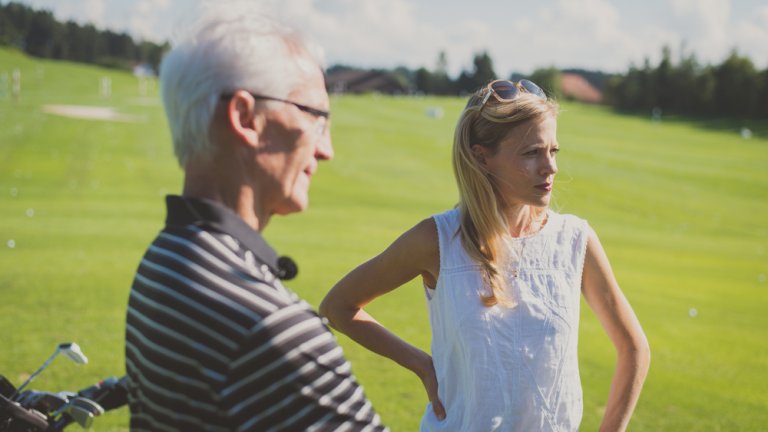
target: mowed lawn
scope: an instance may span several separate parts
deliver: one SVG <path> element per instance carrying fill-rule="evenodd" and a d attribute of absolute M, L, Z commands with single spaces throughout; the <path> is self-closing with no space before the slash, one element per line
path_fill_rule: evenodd
<path fill-rule="evenodd" d="M 560 169 L 555 185 L 555 209 L 589 219 L 606 248 L 618 279 L 644 326 L 653 350 L 652 368 L 630 429 L 634 431 L 759 431 L 768 426 L 768 185 L 768 124 L 719 121 L 714 129 L 701 122 L 666 120 L 656 124 L 643 117 L 617 115 L 604 108 L 563 103 L 559 125 Z M 0 329 L 0 372 L 18 384 L 44 361 L 60 341 L 78 341 L 91 362 L 83 367 L 59 358 L 30 387 L 52 391 L 80 389 L 106 376 L 124 374 L 123 334 L 126 302 L 133 273 L 146 245 L 163 226 L 163 195 L 180 191 L 181 173 L 173 157 L 169 135 L 154 81 L 143 85 L 130 74 L 74 64 L 31 59 L 7 50 L 0 50 Z M 451 132 L 464 101 L 457 98 L 399 98 L 369 95 L 332 97 L 335 160 L 322 164 L 313 182 L 309 212 L 273 220 L 264 234 L 280 253 L 290 255 L 300 264 L 300 274 L 289 286 L 316 307 L 329 288 L 350 269 L 384 249 L 398 235 L 426 217 L 454 205 L 457 195 L 450 165 Z M 354 370 L 383 419 L 395 431 L 416 431 L 427 400 L 418 378 L 339 336 Z M 580 337 L 580 357 L 585 406 L 582 430 L 596 431 L 605 405 L 616 355 L 590 308 L 583 303 Z M 407 340 L 428 350 L 430 339 L 424 294 L 414 281 L 369 306 L 374 316 Z M 111 107 L 134 121 L 105 121 L 67 118 L 42 112 L 42 106 L 51 104 Z M 127 409 L 96 419 L 94 430 L 127 430 Z M 22 97 L 14 103 L 10 94 L 10 73 L 16 67 L 22 71 Z M 100 78 L 111 77 L 112 96 L 99 95 Z M 738 132 L 745 125 L 758 132 L 750 139 L 742 139 Z M 438 119 L 427 114 L 438 108 L 445 114 Z"/>

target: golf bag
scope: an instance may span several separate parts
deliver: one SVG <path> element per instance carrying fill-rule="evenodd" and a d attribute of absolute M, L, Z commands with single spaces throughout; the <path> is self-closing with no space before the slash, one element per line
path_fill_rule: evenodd
<path fill-rule="evenodd" d="M 127 404 L 127 392 L 126 377 L 119 378 L 110 377 L 75 393 L 66 391 L 55 393 L 24 389 L 39 373 L 43 371 L 58 354 L 62 353 L 79 364 L 87 363 L 87 359 L 76 343 L 67 343 L 59 345 L 53 355 L 17 389 L 5 376 L 0 375 L 0 432 L 10 431 L 21 432 L 60 431 L 74 422 L 85 428 L 92 426 L 93 418 L 107 411 Z"/>

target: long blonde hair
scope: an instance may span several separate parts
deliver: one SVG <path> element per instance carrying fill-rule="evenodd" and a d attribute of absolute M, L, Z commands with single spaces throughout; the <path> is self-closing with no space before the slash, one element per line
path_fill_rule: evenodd
<path fill-rule="evenodd" d="M 459 191 L 460 233 L 462 244 L 469 256 L 481 265 L 484 278 L 490 288 L 490 292 L 481 296 L 483 304 L 488 307 L 498 304 L 509 307 L 514 306 L 516 301 L 507 293 L 507 280 L 503 267 L 507 254 L 503 241 L 509 236 L 507 220 L 502 210 L 502 202 L 496 184 L 492 181 L 486 168 L 472 151 L 472 146 L 480 145 L 493 154 L 497 152 L 500 144 L 514 128 L 529 120 L 543 118 L 548 115 L 557 116 L 558 106 L 554 101 L 523 93 L 511 101 L 499 101 L 492 97 L 483 106 L 481 102 L 488 91 L 487 87 L 477 91 L 471 96 L 459 119 L 455 130 L 453 150 L 453 168 Z M 547 208 L 531 208 L 531 221 L 542 216 Z"/>

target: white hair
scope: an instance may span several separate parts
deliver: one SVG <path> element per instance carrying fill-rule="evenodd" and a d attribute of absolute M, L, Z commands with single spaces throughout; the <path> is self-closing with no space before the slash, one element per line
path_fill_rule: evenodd
<path fill-rule="evenodd" d="M 211 156 L 213 149 L 208 133 L 212 116 L 221 95 L 240 89 L 284 99 L 298 83 L 302 73 L 309 67 L 323 68 L 323 54 L 321 48 L 262 8 L 258 8 L 254 2 L 223 2 L 204 4 L 196 21 L 179 36 L 171 49 L 164 57 L 160 67 L 160 80 L 161 94 L 172 136 L 175 154 L 182 168 L 188 161 Z"/>

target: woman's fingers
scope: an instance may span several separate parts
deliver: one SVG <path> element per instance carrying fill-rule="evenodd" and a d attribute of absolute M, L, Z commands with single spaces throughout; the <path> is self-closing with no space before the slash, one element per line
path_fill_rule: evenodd
<path fill-rule="evenodd" d="M 445 410 L 438 396 L 438 383 L 433 364 L 430 357 L 429 366 L 426 374 L 422 379 L 424 385 L 434 413 L 438 419 L 443 420 L 446 416 Z"/>
<path fill-rule="evenodd" d="M 444 420 L 446 416 L 445 410 L 442 404 L 438 398 L 435 398 L 435 399 L 431 401 L 432 407 L 436 417 L 440 420 Z"/>

